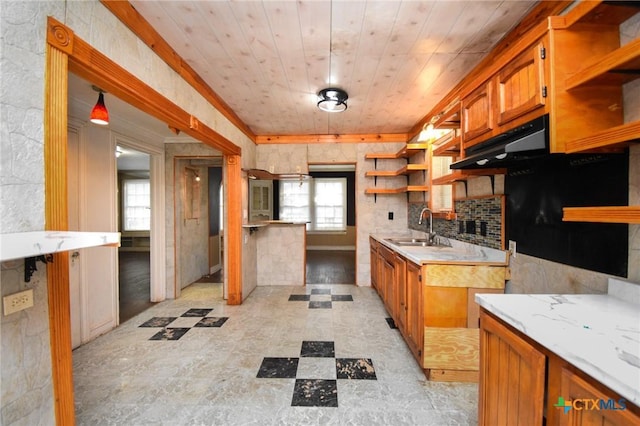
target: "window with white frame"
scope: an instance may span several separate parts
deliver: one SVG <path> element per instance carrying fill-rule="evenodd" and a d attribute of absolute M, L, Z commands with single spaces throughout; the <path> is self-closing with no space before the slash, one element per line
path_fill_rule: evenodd
<path fill-rule="evenodd" d="M 347 183 L 346 178 L 313 178 L 302 181 L 288 181 L 284 180 L 280 181 L 280 208 L 279 215 L 281 220 L 308 222 L 307 229 L 312 231 L 325 232 L 346 230 L 346 221 L 347 211 L 346 202 Z"/>
<path fill-rule="evenodd" d="M 312 229 L 318 231 L 341 231 L 346 229 L 346 178 L 323 178 L 313 180 L 314 206 L 314 213 L 312 223 Z"/>
<path fill-rule="evenodd" d="M 302 181 L 298 180 L 280 180 L 280 208 L 279 212 L 280 220 L 299 222 L 311 222 L 309 204 L 310 206 L 310 181 L 306 180 Z"/>
<path fill-rule="evenodd" d="M 150 183 L 149 179 L 128 179 L 123 181 L 123 231 L 146 231 L 150 230 L 151 209 L 150 202 Z"/>

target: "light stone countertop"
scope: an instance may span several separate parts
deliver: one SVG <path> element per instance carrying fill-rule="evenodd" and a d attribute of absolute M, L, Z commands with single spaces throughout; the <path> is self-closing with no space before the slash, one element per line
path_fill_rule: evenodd
<path fill-rule="evenodd" d="M 508 264 L 508 256 L 506 251 L 489 248 L 456 240 L 438 236 L 437 238 L 449 246 L 403 246 L 392 243 L 387 239 L 411 238 L 411 235 L 384 235 L 372 234 L 371 237 L 387 247 L 403 256 L 416 264 L 432 264 L 430 263 L 447 264 L 474 265 L 478 264 L 499 265 L 503 266 Z"/>
<path fill-rule="evenodd" d="M 477 294 L 476 299 L 479 305 L 554 353 L 636 405 L 640 405 L 640 305 L 630 302 L 631 298 L 623 299 L 610 294 L 605 295 L 583 294 L 557 295 L 551 294 Z M 640 290 L 640 285 L 628 284 L 637 287 L 634 291 Z"/>

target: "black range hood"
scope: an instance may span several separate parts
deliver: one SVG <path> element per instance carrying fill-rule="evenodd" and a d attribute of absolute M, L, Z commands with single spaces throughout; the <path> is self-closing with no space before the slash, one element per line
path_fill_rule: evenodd
<path fill-rule="evenodd" d="M 451 169 L 505 168 L 519 161 L 540 157 L 549 154 L 549 144 L 548 115 L 544 115 L 527 123 L 479 144 L 470 147 L 465 150 L 466 157 L 450 165 Z"/>

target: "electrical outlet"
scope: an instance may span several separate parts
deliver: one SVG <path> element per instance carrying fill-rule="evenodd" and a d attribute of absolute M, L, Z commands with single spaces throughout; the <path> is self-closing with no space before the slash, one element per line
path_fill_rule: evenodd
<path fill-rule="evenodd" d="M 33 290 L 29 289 L 24 291 L 3 297 L 4 316 L 6 316 L 33 306 Z"/>
<path fill-rule="evenodd" d="M 512 258 L 516 258 L 516 241 L 510 240 L 509 239 L 508 249 L 511 254 Z"/>

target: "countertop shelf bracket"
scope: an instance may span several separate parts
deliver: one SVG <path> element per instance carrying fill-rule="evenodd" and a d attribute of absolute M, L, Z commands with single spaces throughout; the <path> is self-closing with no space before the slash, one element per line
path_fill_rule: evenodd
<path fill-rule="evenodd" d="M 24 259 L 24 280 L 27 284 L 30 280 L 34 272 L 37 271 L 37 267 L 36 262 L 41 260 L 44 264 L 53 262 L 53 254 L 46 254 L 48 255 L 43 255 L 28 257 Z"/>

